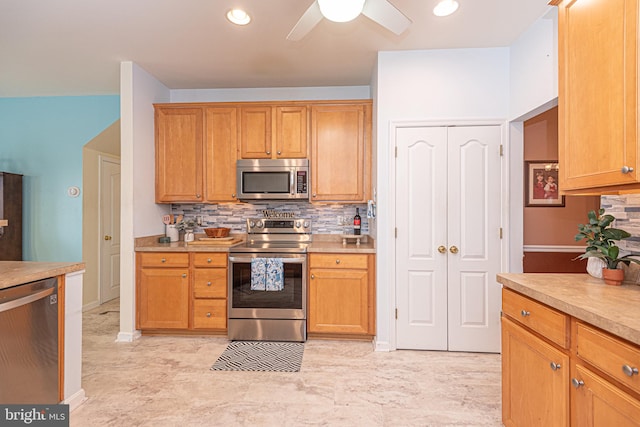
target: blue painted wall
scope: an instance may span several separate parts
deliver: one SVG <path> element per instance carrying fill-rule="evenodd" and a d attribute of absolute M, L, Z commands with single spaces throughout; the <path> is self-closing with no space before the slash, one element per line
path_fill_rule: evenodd
<path fill-rule="evenodd" d="M 120 117 L 120 96 L 82 96 L 71 97 L 0 98 L 0 171 L 23 174 L 23 258 L 28 261 L 73 262 L 82 260 L 82 147 Z M 81 187 L 81 196 L 73 199 L 67 195 L 67 189 L 71 186 Z"/>

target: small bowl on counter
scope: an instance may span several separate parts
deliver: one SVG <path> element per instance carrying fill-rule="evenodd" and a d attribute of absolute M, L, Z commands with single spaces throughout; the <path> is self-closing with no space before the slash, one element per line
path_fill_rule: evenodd
<path fill-rule="evenodd" d="M 216 228 L 205 228 L 204 230 L 207 236 L 207 237 L 214 238 L 223 238 L 228 237 L 230 232 L 230 228 L 220 227 Z"/>

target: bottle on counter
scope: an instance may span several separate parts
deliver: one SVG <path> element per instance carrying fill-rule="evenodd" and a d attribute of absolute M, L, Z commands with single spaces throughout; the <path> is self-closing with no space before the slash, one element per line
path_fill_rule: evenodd
<path fill-rule="evenodd" d="M 359 208 L 356 208 L 356 214 L 354 217 L 353 226 L 354 224 L 354 235 L 360 235 L 361 233 L 361 218 L 359 214 Z"/>

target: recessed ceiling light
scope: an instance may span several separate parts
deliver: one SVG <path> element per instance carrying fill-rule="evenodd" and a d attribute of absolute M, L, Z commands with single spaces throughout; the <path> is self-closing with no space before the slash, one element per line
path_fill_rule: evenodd
<path fill-rule="evenodd" d="M 365 0 L 318 0 L 318 4 L 321 12 L 326 19 L 336 22 L 347 22 L 352 20 L 359 16 L 362 12 Z"/>
<path fill-rule="evenodd" d="M 434 7 L 433 11 L 434 15 L 441 17 L 450 15 L 454 13 L 458 9 L 459 5 L 457 1 L 453 0 L 442 0 Z"/>
<path fill-rule="evenodd" d="M 247 25 L 251 21 L 251 17 L 247 13 L 247 12 L 241 9 L 232 9 L 227 12 L 227 19 L 231 22 L 238 25 Z"/>

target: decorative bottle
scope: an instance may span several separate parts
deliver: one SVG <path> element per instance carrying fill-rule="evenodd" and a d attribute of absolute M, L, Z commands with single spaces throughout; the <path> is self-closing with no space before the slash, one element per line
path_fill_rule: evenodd
<path fill-rule="evenodd" d="M 354 227 L 354 235 L 360 235 L 361 233 L 361 218 L 359 214 L 359 208 L 356 208 L 356 213 L 354 217 L 353 223 Z"/>

